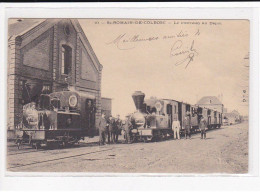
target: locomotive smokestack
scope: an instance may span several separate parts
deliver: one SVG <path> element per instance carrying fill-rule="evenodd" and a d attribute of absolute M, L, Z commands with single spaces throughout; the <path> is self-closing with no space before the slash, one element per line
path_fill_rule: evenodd
<path fill-rule="evenodd" d="M 140 111 L 143 105 L 144 101 L 145 94 L 140 91 L 137 91 L 133 93 L 132 96 L 134 102 L 137 110 Z"/>

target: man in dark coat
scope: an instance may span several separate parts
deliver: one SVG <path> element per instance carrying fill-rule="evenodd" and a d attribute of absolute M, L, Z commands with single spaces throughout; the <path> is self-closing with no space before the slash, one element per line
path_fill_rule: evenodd
<path fill-rule="evenodd" d="M 117 144 L 118 140 L 118 136 L 121 134 L 122 124 L 120 117 L 120 115 L 117 115 L 117 118 L 115 122 L 115 141 Z"/>
<path fill-rule="evenodd" d="M 184 121 L 185 135 L 186 140 L 189 135 L 189 139 L 191 139 L 191 122 L 190 115 L 187 114 L 185 117 Z"/>
<path fill-rule="evenodd" d="M 116 124 L 114 119 L 111 115 L 109 119 L 108 134 L 108 139 L 109 137 L 108 142 L 111 143 L 115 143 L 115 136 Z"/>
<path fill-rule="evenodd" d="M 106 136 L 106 132 L 107 122 L 105 118 L 105 116 L 103 113 L 99 123 L 99 145 L 103 145 L 105 144 Z"/>
<path fill-rule="evenodd" d="M 206 139 L 206 125 L 207 125 L 206 121 L 202 115 L 199 125 L 199 126 L 201 133 L 201 139 L 204 139 L 202 138 Z"/>

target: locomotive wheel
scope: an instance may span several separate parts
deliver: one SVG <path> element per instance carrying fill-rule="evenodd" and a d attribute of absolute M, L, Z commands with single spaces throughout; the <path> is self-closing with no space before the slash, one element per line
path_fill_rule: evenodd
<path fill-rule="evenodd" d="M 159 140 L 158 139 L 156 136 L 154 136 L 151 138 L 151 142 L 155 142 Z"/>
<path fill-rule="evenodd" d="M 37 150 L 41 147 L 40 143 L 35 143 L 35 149 Z"/>

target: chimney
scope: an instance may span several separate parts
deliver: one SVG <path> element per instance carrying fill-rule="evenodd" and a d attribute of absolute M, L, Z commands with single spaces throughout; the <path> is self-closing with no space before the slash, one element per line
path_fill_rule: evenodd
<path fill-rule="evenodd" d="M 137 91 L 133 93 L 132 96 L 134 102 L 137 110 L 140 111 L 141 111 L 142 106 L 143 106 L 145 94 L 140 91 Z"/>

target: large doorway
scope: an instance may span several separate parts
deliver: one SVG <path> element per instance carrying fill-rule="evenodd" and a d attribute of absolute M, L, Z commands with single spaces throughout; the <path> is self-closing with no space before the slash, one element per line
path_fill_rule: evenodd
<path fill-rule="evenodd" d="M 86 126 L 86 130 L 91 133 L 91 132 L 96 130 L 94 130 L 95 126 L 95 119 L 96 107 L 95 100 L 91 99 L 86 99 L 85 103 L 85 107 L 86 117 L 85 116 L 86 122 L 85 121 Z M 90 134 L 88 135 L 92 135 L 94 134 Z"/>

